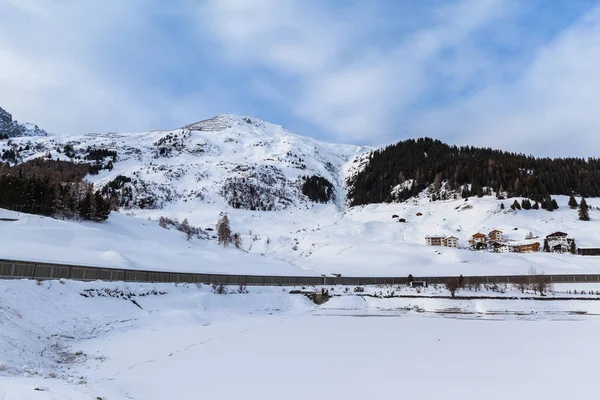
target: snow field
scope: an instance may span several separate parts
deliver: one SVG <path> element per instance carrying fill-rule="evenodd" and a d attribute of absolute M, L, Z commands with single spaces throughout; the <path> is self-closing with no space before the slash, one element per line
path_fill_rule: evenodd
<path fill-rule="evenodd" d="M 395 393 L 420 398 L 437 398 L 445 394 L 468 399 L 503 399 L 537 395 L 551 399 L 594 393 L 593 366 L 600 353 L 595 344 L 595 333 L 600 326 L 600 301 L 471 300 L 434 298 L 388 298 L 360 297 L 339 287 L 327 288 L 338 296 L 318 307 L 302 295 L 288 295 L 290 288 L 247 288 L 248 293 L 236 293 L 238 287 L 228 287 L 229 294 L 216 294 L 210 286 L 59 281 L 0 281 L 0 379 L 0 399 L 133 399 L 197 398 L 199 393 L 207 397 L 260 399 L 303 398 L 309 393 L 332 397 L 381 396 Z M 392 288 L 368 286 L 363 294 L 375 294 Z M 582 290 L 573 284 L 557 288 L 559 298 L 567 290 Z M 428 288 L 419 294 L 446 295 L 439 289 Z"/>

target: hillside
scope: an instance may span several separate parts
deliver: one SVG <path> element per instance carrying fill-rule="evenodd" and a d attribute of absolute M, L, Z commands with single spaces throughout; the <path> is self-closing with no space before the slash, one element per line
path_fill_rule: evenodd
<path fill-rule="evenodd" d="M 173 130 L 126 134 L 91 134 L 76 136 L 19 137 L 0 141 L 0 148 L 14 153 L 14 160 L 8 161 L 17 176 L 24 163 L 35 165 L 32 160 L 59 160 L 81 164 L 78 171 L 119 208 L 102 223 L 78 222 L 53 213 L 47 213 L 65 221 L 2 210 L 0 216 L 18 221 L 0 221 L 0 236 L 3 244 L 0 257 L 161 270 L 286 275 L 333 274 L 368 276 L 452 275 L 526 274 L 531 266 L 547 273 L 600 273 L 600 258 L 548 253 L 528 254 L 477 252 L 466 249 L 469 237 L 478 231 L 503 230 L 510 245 L 524 240 L 529 232 L 538 240 L 555 231 L 565 231 L 582 247 L 600 247 L 596 198 L 589 199 L 591 222 L 579 221 L 566 196 L 552 196 L 559 208 L 551 212 L 544 210 L 511 210 L 509 205 L 523 197 L 501 200 L 493 196 L 462 198 L 457 180 L 435 179 L 435 168 L 428 172 L 433 184 L 419 176 L 419 183 L 411 186 L 411 168 L 403 170 L 405 185 L 389 186 L 374 182 L 369 196 L 379 192 L 389 202 L 391 193 L 413 193 L 409 201 L 348 206 L 346 190 L 353 196 L 361 184 L 374 177 L 377 155 L 360 146 L 329 144 L 294 134 L 282 127 L 253 118 L 222 115 Z M 224 212 L 230 217 L 232 231 L 241 236 L 241 249 L 217 247 L 215 225 Z M 459 249 L 425 247 L 425 235 L 455 235 L 459 240 Z M 487 176 L 505 176 L 507 181 L 496 181 L 501 186 L 512 187 L 509 162 L 505 168 L 503 162 Z M 185 219 L 194 230 L 190 242 L 177 225 Z M 419 156 L 407 154 L 406 164 L 419 173 Z M 390 159 L 390 169 L 380 177 L 382 182 L 399 173 Z M 427 159 L 445 158 L 428 147 Z M 587 168 L 596 162 L 579 160 L 572 164 Z M 521 156 L 506 154 L 499 161 Z M 468 149 L 467 154 L 479 154 L 477 149 Z M 419 146 L 428 144 L 428 140 L 418 140 Z M 35 243 L 35 253 L 29 249 Z"/>
<path fill-rule="evenodd" d="M 161 210 L 145 209 L 127 213 L 112 213 L 105 223 L 62 221 L 0 210 L 0 218 L 19 219 L 13 222 L 0 221 L 1 257 L 143 269 L 222 273 L 291 275 L 304 275 L 341 273 L 346 276 L 470 275 L 525 274 L 533 267 L 548 274 L 569 273 L 600 273 L 600 258 L 567 254 L 539 253 L 526 254 L 473 251 L 467 249 L 469 236 L 479 231 L 486 233 L 494 229 L 502 230 L 509 245 L 524 242 L 530 231 L 541 242 L 546 235 L 556 231 L 565 231 L 582 247 L 600 247 L 600 221 L 596 209 L 591 212 L 592 221 L 584 222 L 577 220 L 577 211 L 567 208 L 568 197 L 556 196 L 560 208 L 552 212 L 541 210 L 500 210 L 501 201 L 491 197 L 431 202 L 424 197 L 411 202 L 371 205 L 339 211 L 331 204 L 318 204 L 309 210 L 295 209 L 271 212 L 228 209 L 232 229 L 242 235 L 242 249 L 219 247 L 214 238 L 186 240 L 185 234 L 174 229 L 161 229 L 155 221 L 165 214 L 180 220 L 187 218 L 192 225 L 204 229 L 213 228 L 220 208 L 214 205 L 197 208 L 186 204 Z M 453 235 L 459 238 L 459 249 L 425 246 L 425 235 Z M 600 202 L 590 198 L 590 206 L 599 207 Z M 401 224 L 393 215 L 406 219 Z M 31 251 L 31 243 L 35 243 L 35 252 Z"/>
<path fill-rule="evenodd" d="M 88 179 L 106 194 L 115 198 L 122 209 L 159 209 L 181 203 L 189 203 L 197 205 L 216 204 L 241 209 L 271 211 L 309 205 L 313 202 L 331 202 L 343 207 L 345 195 L 340 174 L 343 165 L 356 155 L 366 150 L 358 146 L 329 144 L 296 135 L 282 127 L 252 118 L 221 115 L 170 131 L 156 131 L 134 134 L 90 134 L 78 136 L 62 136 L 15 138 L 10 141 L 0 141 L 0 151 L 11 152 L 12 156 L 8 161 L 17 164 L 36 158 L 56 159 L 90 164 Z M 325 193 L 325 199 L 319 193 Z"/>
<path fill-rule="evenodd" d="M 372 152 L 366 160 L 362 169 L 348 179 L 350 205 L 361 205 L 406 200 L 417 195 L 427 188 L 432 188 L 432 200 L 449 197 L 456 193 L 464 198 L 495 193 L 501 193 L 509 196 L 523 196 L 542 203 L 551 195 L 569 195 L 573 193 L 587 197 L 600 197 L 600 161 L 596 159 L 563 158 L 553 159 L 535 157 L 484 148 L 450 146 L 438 140 L 423 138 L 415 140 L 411 139 Z"/>

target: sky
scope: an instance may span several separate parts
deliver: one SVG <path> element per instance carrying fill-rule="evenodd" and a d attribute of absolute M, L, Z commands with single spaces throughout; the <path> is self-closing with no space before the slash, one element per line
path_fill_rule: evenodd
<path fill-rule="evenodd" d="M 430 136 L 452 144 L 490 147 L 540 156 L 596 157 L 600 149 L 600 2 L 589 0 L 177 0 L 0 0 L 0 106 L 11 112 L 16 120 L 32 122 L 53 133 L 130 132 L 175 128 L 222 113 L 252 116 L 282 125 L 296 133 L 326 141 L 381 147 L 407 138 Z"/>

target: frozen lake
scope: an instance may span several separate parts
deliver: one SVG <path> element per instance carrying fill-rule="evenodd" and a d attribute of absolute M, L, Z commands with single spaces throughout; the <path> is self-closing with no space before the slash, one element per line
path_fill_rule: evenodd
<path fill-rule="evenodd" d="M 250 399 L 302 399 L 315 396 L 330 398 L 388 397 L 486 399 L 498 399 L 594 397 L 597 390 L 597 363 L 600 353 L 596 338 L 600 321 L 597 317 L 584 317 L 572 320 L 479 320 L 418 316 L 391 318 L 363 318 L 347 316 L 325 316 L 298 315 L 260 317 L 208 326 L 166 326 L 142 334 L 129 332 L 112 336 L 109 340 L 90 341 L 84 348 L 89 352 L 100 350 L 109 358 L 103 363 L 88 362 L 82 369 L 88 376 L 87 385 L 66 385 L 59 381 L 50 380 L 40 383 L 49 387 L 49 392 L 31 392 L 35 379 L 18 379 L 27 389 L 7 396 L 2 400 L 31 399 L 89 399 L 89 395 L 103 395 L 107 399 L 195 399 L 199 398 Z M 67 397 L 58 396 L 67 390 L 74 392 Z M 0 380 L 1 388 L 7 382 Z"/>
<path fill-rule="evenodd" d="M 329 306 L 316 307 L 302 296 L 293 296 L 276 288 L 255 289 L 249 294 L 215 295 L 207 288 L 171 285 L 111 285 L 116 289 L 128 288 L 139 293 L 156 288 L 170 293 L 137 298 L 143 310 L 126 300 L 107 297 L 83 298 L 79 293 L 82 288 L 103 287 L 102 283 L 35 284 L 31 282 L 0 283 L 4 304 L 0 308 L 1 330 L 0 355 L 10 369 L 0 372 L 0 400 L 97 400 L 149 400 L 210 398 L 231 399 L 381 398 L 458 399 L 595 398 L 599 345 L 600 317 L 596 315 L 573 315 L 562 311 L 585 309 L 594 311 L 596 302 L 452 301 L 468 309 L 499 309 L 508 304 L 512 309 L 525 310 L 537 306 L 540 312 L 533 315 L 441 314 L 433 312 L 389 311 L 376 316 L 363 306 L 364 300 L 352 297 L 332 301 Z M 50 357 L 49 342 L 58 345 L 69 361 L 56 364 Z M 367 307 L 405 305 L 406 299 L 374 299 Z M 448 300 L 431 300 L 438 307 L 445 307 Z M 47 379 L 52 370 L 59 379 Z M 43 391 L 32 390 L 37 384 Z M 48 340 L 58 335 L 57 342 Z"/>

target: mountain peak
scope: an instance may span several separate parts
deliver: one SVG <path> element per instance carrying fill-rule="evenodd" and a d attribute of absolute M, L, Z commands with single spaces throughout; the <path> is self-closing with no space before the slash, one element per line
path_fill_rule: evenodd
<path fill-rule="evenodd" d="M 36 125 L 29 123 L 20 123 L 12 118 L 12 116 L 9 112 L 4 109 L 0 107 L 0 136 L 12 137 L 27 136 L 47 136 L 48 134 L 45 130 L 41 129 Z"/>
<path fill-rule="evenodd" d="M 234 129 L 239 132 L 250 132 L 260 130 L 284 130 L 284 128 L 280 125 L 273 124 L 254 117 L 233 115 L 234 114 L 219 114 L 211 118 L 186 125 L 182 128 L 197 131 L 211 131 L 215 132 L 224 131 L 228 129 Z"/>

